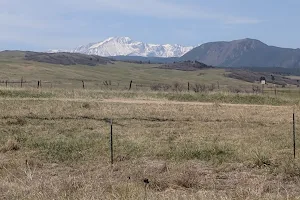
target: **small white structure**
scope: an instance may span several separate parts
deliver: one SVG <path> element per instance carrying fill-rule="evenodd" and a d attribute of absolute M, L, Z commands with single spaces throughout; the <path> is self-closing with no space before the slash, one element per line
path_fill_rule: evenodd
<path fill-rule="evenodd" d="M 264 77 L 260 77 L 260 83 L 263 85 L 267 84 L 266 83 L 266 78 Z"/>

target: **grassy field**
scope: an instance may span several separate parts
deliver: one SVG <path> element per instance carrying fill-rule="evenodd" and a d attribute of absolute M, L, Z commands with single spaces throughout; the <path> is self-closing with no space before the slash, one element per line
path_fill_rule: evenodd
<path fill-rule="evenodd" d="M 298 129 L 300 108 L 300 90 L 296 86 L 277 89 L 276 95 L 272 86 L 266 86 L 263 94 L 253 94 L 252 88 L 254 84 L 225 77 L 223 69 L 213 69 L 190 72 L 156 69 L 157 65 L 137 64 L 117 62 L 108 65 L 90 66 L 61 66 L 23 60 L 24 52 L 1 52 L 0 57 L 0 81 L 10 81 L 23 79 L 32 82 L 24 84 L 22 89 L 19 83 L 10 83 L 6 89 L 4 82 L 0 84 L 0 199 L 24 199 L 28 200 L 51 199 L 150 199 L 238 199 L 300 199 L 300 165 L 299 136 L 296 137 L 297 157 L 293 160 L 292 123 L 292 113 L 294 108 L 296 115 L 296 128 L 298 134 Z M 114 149 L 114 165 L 110 164 L 110 119 L 113 119 Z M 170 85 L 167 91 L 158 91 L 150 88 L 155 84 Z M 207 86 L 196 93 L 192 91 L 196 83 Z M 37 80 L 43 80 L 42 88 L 36 89 Z M 104 80 L 111 81 L 113 86 L 103 86 Z M 187 92 L 187 82 L 191 82 L 191 91 Z M 128 90 L 130 80 L 134 80 L 132 88 Z M 82 89 L 82 80 L 84 80 L 86 88 Z M 149 179 L 149 184 L 145 184 L 144 179 Z M 182 84 L 176 87 L 175 82 Z M 219 90 L 216 83 L 220 84 Z"/>
<path fill-rule="evenodd" d="M 238 85 L 242 87 L 250 87 L 252 84 L 230 78 L 224 77 L 225 69 L 212 69 L 188 72 L 175 70 L 157 69 L 159 65 L 151 64 L 139 64 L 120 62 L 114 62 L 114 64 L 91 66 L 77 65 L 67 66 L 28 61 L 24 60 L 24 52 L 10 52 L 0 54 L 0 69 L 2 73 L 0 75 L 0 81 L 4 81 L 1 86 L 5 86 L 5 81 L 20 81 L 23 76 L 24 81 L 29 81 L 30 83 L 24 84 L 24 87 L 37 87 L 37 80 L 43 80 L 43 88 L 68 88 L 77 89 L 82 87 L 82 80 L 85 81 L 86 88 L 91 89 L 104 89 L 103 81 L 111 81 L 112 85 L 110 88 L 117 89 L 121 89 L 128 88 L 131 80 L 133 80 L 133 89 L 145 90 L 149 90 L 151 85 L 159 83 L 173 85 L 175 81 L 182 83 L 185 90 L 187 90 L 187 85 L 189 81 L 191 85 L 196 83 L 209 85 L 214 84 L 216 86 L 218 81 L 221 88 L 225 88 L 229 86 L 234 86 Z M 9 84 L 10 87 L 20 87 L 20 84 Z"/>
<path fill-rule="evenodd" d="M 292 139 L 292 112 L 294 107 L 296 114 L 296 125 L 300 122 L 298 117 L 299 103 L 296 98 L 274 97 L 263 95 L 214 93 L 200 94 L 131 91 L 91 90 L 38 90 L 4 88 L 0 89 L 0 159 L 0 199 L 300 199 L 300 172 L 299 151 L 297 150 L 297 158 L 293 160 Z M 113 119 L 114 145 L 114 166 L 110 165 L 110 119 Z M 149 184 L 145 185 L 143 179 L 149 179 Z M 185 99 L 187 94 L 193 99 Z M 300 147 L 297 136 L 297 149 Z M 216 96 L 223 97 L 216 101 Z"/>

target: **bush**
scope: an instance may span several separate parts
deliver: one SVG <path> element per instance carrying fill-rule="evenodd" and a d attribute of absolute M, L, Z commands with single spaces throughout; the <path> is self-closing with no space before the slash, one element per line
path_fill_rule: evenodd
<path fill-rule="evenodd" d="M 196 93 L 201 92 L 205 92 L 206 90 L 206 85 L 205 84 L 201 85 L 203 84 L 195 84 L 193 87 L 194 92 Z"/>
<path fill-rule="evenodd" d="M 177 92 L 182 92 L 184 88 L 183 84 L 178 82 L 174 82 L 173 85 L 173 90 Z"/>

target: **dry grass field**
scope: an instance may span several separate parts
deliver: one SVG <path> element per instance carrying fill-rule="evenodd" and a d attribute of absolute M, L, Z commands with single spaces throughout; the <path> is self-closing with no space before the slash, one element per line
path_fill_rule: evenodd
<path fill-rule="evenodd" d="M 50 199 L 81 199 L 85 200 L 102 199 L 154 199 L 238 199 L 300 199 L 300 156 L 298 131 L 300 111 L 300 88 L 289 85 L 285 88 L 277 88 L 276 96 L 272 85 L 267 85 L 263 94 L 254 94 L 253 87 L 259 85 L 223 76 L 227 72 L 223 69 L 212 69 L 189 72 L 158 69 L 158 65 L 139 64 L 116 62 L 107 65 L 87 66 L 80 65 L 64 66 L 24 60 L 25 52 L 1 52 L 0 57 L 0 149 L 0 199 L 12 200 L 17 199 L 31 200 Z M 292 114 L 294 108 L 296 115 L 296 136 L 297 157 L 293 160 L 292 123 Z M 113 119 L 114 165 L 110 164 L 110 119 Z M 20 83 L 9 83 L 7 88 L 5 81 L 19 81 L 22 76 L 25 82 L 20 89 Z M 36 88 L 38 79 L 44 81 L 41 89 Z M 113 82 L 109 86 L 102 84 L 105 80 Z M 132 79 L 133 83 L 130 92 L 127 87 Z M 197 94 L 193 91 L 197 83 L 199 87 Z M 186 90 L 190 82 L 190 93 Z M 86 82 L 82 90 L 82 80 Z M 149 183 L 145 184 L 144 179 L 148 179 Z"/>
<path fill-rule="evenodd" d="M 292 135 L 292 113 L 294 107 L 296 114 L 296 127 L 298 135 L 299 113 L 299 98 L 266 96 L 261 95 L 212 93 L 200 94 L 128 91 L 78 90 L 41 90 L 1 88 L 0 96 L 0 199 L 26 199 L 30 200 L 51 199 L 193 199 L 300 199 L 300 150 L 297 151 L 297 158 L 293 160 Z M 114 149 L 114 165 L 110 165 L 110 119 L 113 119 Z M 299 138 L 297 138 L 297 149 L 300 147 Z M 144 179 L 149 179 L 149 184 L 144 184 Z"/>

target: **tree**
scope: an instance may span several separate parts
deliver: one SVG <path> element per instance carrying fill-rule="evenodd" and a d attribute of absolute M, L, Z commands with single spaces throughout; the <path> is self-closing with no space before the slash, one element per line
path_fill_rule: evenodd
<path fill-rule="evenodd" d="M 274 75 L 271 75 L 271 78 L 274 83 L 275 79 Z"/>

